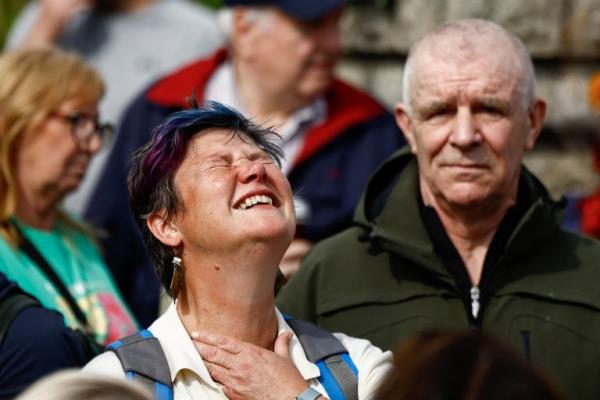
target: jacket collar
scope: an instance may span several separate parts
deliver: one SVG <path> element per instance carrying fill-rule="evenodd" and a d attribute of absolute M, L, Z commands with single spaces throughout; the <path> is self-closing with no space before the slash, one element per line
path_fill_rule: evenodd
<path fill-rule="evenodd" d="M 366 193 L 361 200 L 355 214 L 355 222 L 368 231 L 370 243 L 393 254 L 397 254 L 426 268 L 438 278 L 453 284 L 451 276 L 434 252 L 433 246 L 419 213 L 418 198 L 419 185 L 418 180 L 418 165 L 406 146 L 389 159 L 373 176 L 367 187 Z"/>
<path fill-rule="evenodd" d="M 494 280 L 494 292 L 501 296 L 517 293 L 589 305 L 600 309 L 600 296 L 596 289 L 597 274 L 590 260 L 581 256 L 576 248 L 579 243 L 586 247 L 599 245 L 593 243 L 583 244 L 586 240 L 572 233 L 560 232 L 564 205 L 551 199 L 543 185 L 523 166 L 520 187 L 527 191 L 528 207 L 508 239 L 505 251 L 499 262 L 501 266 Z M 418 166 L 415 159 L 405 147 L 391 157 L 372 177 L 355 213 L 355 222 L 364 229 L 371 243 L 385 251 L 415 263 L 426 270 L 431 276 L 455 286 L 452 277 L 433 251 L 433 245 L 421 220 L 418 209 Z M 556 255 L 544 255 L 554 246 L 561 246 Z"/>
<path fill-rule="evenodd" d="M 228 57 L 228 50 L 223 48 L 219 50 L 208 58 L 197 61 L 187 65 L 161 79 L 151 86 L 146 95 L 148 100 L 160 106 L 168 108 L 190 108 L 187 99 L 194 92 L 198 103 L 202 104 L 207 83 L 218 66 L 224 62 Z"/>
<path fill-rule="evenodd" d="M 347 129 L 382 115 L 385 113 L 385 109 L 376 101 L 365 93 L 338 79 L 334 79 L 331 86 L 325 95 L 328 115 L 322 124 L 315 126 L 308 132 L 301 150 L 295 162 L 295 166 L 302 164 L 314 154 L 343 134 Z"/>
<path fill-rule="evenodd" d="M 397 152 L 381 166 L 371 178 L 355 212 L 355 223 L 371 231 L 371 236 L 379 238 L 387 242 L 401 242 L 414 250 L 419 249 L 426 253 L 432 252 L 432 246 L 418 211 L 419 176 L 416 158 L 410 152 L 406 146 Z M 508 247 L 518 255 L 540 241 L 545 240 L 559 229 L 562 221 L 561 203 L 551 199 L 546 189 L 536 177 L 523 166 L 521 174 L 520 190 L 526 190 L 526 200 L 529 204 L 526 211 L 509 239 Z M 523 244 L 515 243 L 523 235 L 529 238 Z"/>

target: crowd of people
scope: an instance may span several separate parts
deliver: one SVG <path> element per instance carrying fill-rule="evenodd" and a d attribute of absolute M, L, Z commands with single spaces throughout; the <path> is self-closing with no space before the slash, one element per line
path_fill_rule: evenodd
<path fill-rule="evenodd" d="M 542 183 L 522 165 L 524 154 L 534 148 L 546 116 L 546 102 L 537 96 L 532 58 L 520 39 L 492 21 L 476 19 L 453 20 L 431 30 L 411 47 L 403 73 L 403 100 L 391 112 L 368 94 L 334 76 L 341 53 L 340 19 L 347 5 L 345 0 L 224 0 L 218 15 L 186 0 L 33 0 L 18 18 L 0 60 L 0 397 L 81 399 L 265 399 L 596 399 L 600 393 L 600 304 L 597 286 L 600 242 L 561 227 L 564 204 L 551 198 Z"/>

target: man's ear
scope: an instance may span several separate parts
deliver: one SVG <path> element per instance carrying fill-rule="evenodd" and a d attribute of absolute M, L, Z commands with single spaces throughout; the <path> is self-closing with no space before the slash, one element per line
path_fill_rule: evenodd
<path fill-rule="evenodd" d="M 253 28 L 255 24 L 247 15 L 248 11 L 245 7 L 234 7 L 232 11 L 231 32 L 231 40 L 236 56 L 241 57 L 252 54 L 251 44 Z"/>
<path fill-rule="evenodd" d="M 547 107 L 545 101 L 539 98 L 535 98 L 528 112 L 529 126 L 528 138 L 527 136 L 525 144 L 525 150 L 527 151 L 532 150 L 541 132 L 545 118 L 546 112 Z"/>
<path fill-rule="evenodd" d="M 402 131 L 404 136 L 410 147 L 412 153 L 415 154 L 417 153 L 417 149 L 413 129 L 412 122 L 408 111 L 408 107 L 402 103 L 398 103 L 395 107 L 395 116 L 396 122 Z"/>
<path fill-rule="evenodd" d="M 168 246 L 173 247 L 178 247 L 182 241 L 181 235 L 176 225 L 173 221 L 166 219 L 164 212 L 156 212 L 150 214 L 146 219 L 147 226 L 151 232 L 159 241 Z"/>

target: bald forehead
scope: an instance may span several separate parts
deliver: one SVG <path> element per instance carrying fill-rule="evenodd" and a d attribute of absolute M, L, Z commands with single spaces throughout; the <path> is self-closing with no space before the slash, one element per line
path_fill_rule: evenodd
<path fill-rule="evenodd" d="M 440 42 L 444 40 L 458 42 L 469 43 L 474 45 L 479 43 L 484 44 L 492 42 L 505 42 L 509 44 L 514 41 L 514 37 L 510 33 L 500 26 L 490 21 L 479 19 L 465 19 L 444 24 L 432 31 L 423 38 L 418 45 L 434 42 Z"/>
<path fill-rule="evenodd" d="M 439 83 L 454 80 L 459 80 L 463 77 L 476 76 L 483 80 L 492 81 L 502 80 L 515 85 L 514 89 L 518 90 L 519 82 L 523 74 L 523 70 L 514 54 L 514 50 L 509 47 L 499 43 L 494 46 L 483 48 L 479 46 L 471 46 L 470 43 L 447 41 L 443 42 L 439 41 L 424 49 L 414 60 L 414 75 L 411 80 L 413 85 L 422 80 L 435 80 Z"/>
<path fill-rule="evenodd" d="M 520 40 L 500 26 L 490 21 L 478 19 L 467 19 L 447 23 L 439 27 L 425 36 L 412 47 L 405 68 L 403 80 L 403 99 L 410 113 L 411 104 L 414 100 L 413 85 L 427 75 L 438 74 L 442 80 L 453 72 L 455 77 L 461 74 L 467 74 L 469 69 L 479 70 L 482 79 L 490 79 L 495 75 L 500 75 L 505 79 L 516 82 L 515 90 L 518 92 L 522 106 L 528 108 L 534 96 L 535 88 L 535 79 L 533 67 L 528 51 Z"/>
<path fill-rule="evenodd" d="M 522 73 L 521 58 L 510 36 L 500 28 L 490 27 L 485 28 L 476 24 L 462 27 L 443 27 L 422 39 L 415 48 L 413 56 L 415 62 L 420 63 L 424 62 L 427 64 L 441 60 L 458 64 L 467 64 L 476 62 L 489 64 L 515 71 L 515 73 Z M 414 73 L 418 73 L 418 68 Z"/>

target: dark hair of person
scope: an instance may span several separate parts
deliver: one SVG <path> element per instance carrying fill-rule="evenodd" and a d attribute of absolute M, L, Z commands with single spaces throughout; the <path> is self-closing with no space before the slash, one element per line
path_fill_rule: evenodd
<path fill-rule="evenodd" d="M 522 355 L 491 337 L 478 331 L 448 333 L 434 332 L 425 332 L 403 342 L 395 351 L 395 370 L 388 375 L 375 397 L 379 400 L 485 400 L 562 400 L 566 399 L 551 380 L 540 370 L 527 361 Z"/>
<path fill-rule="evenodd" d="M 168 294 L 172 295 L 170 285 L 173 273 L 172 261 L 174 249 L 165 245 L 152 235 L 146 224 L 146 218 L 153 212 L 163 212 L 167 219 L 173 219 L 182 208 L 181 200 L 174 184 L 174 177 L 186 154 L 187 148 L 194 137 L 206 130 L 216 128 L 223 129 L 229 136 L 229 140 L 237 137 L 245 141 L 249 141 L 268 154 L 279 167 L 284 152 L 269 139 L 278 135 L 271 130 L 257 125 L 237 111 L 218 102 L 208 102 L 203 108 L 192 102 L 192 108 L 170 114 L 154 131 L 151 140 L 135 153 L 128 179 L 130 206 L 161 281 Z"/>

